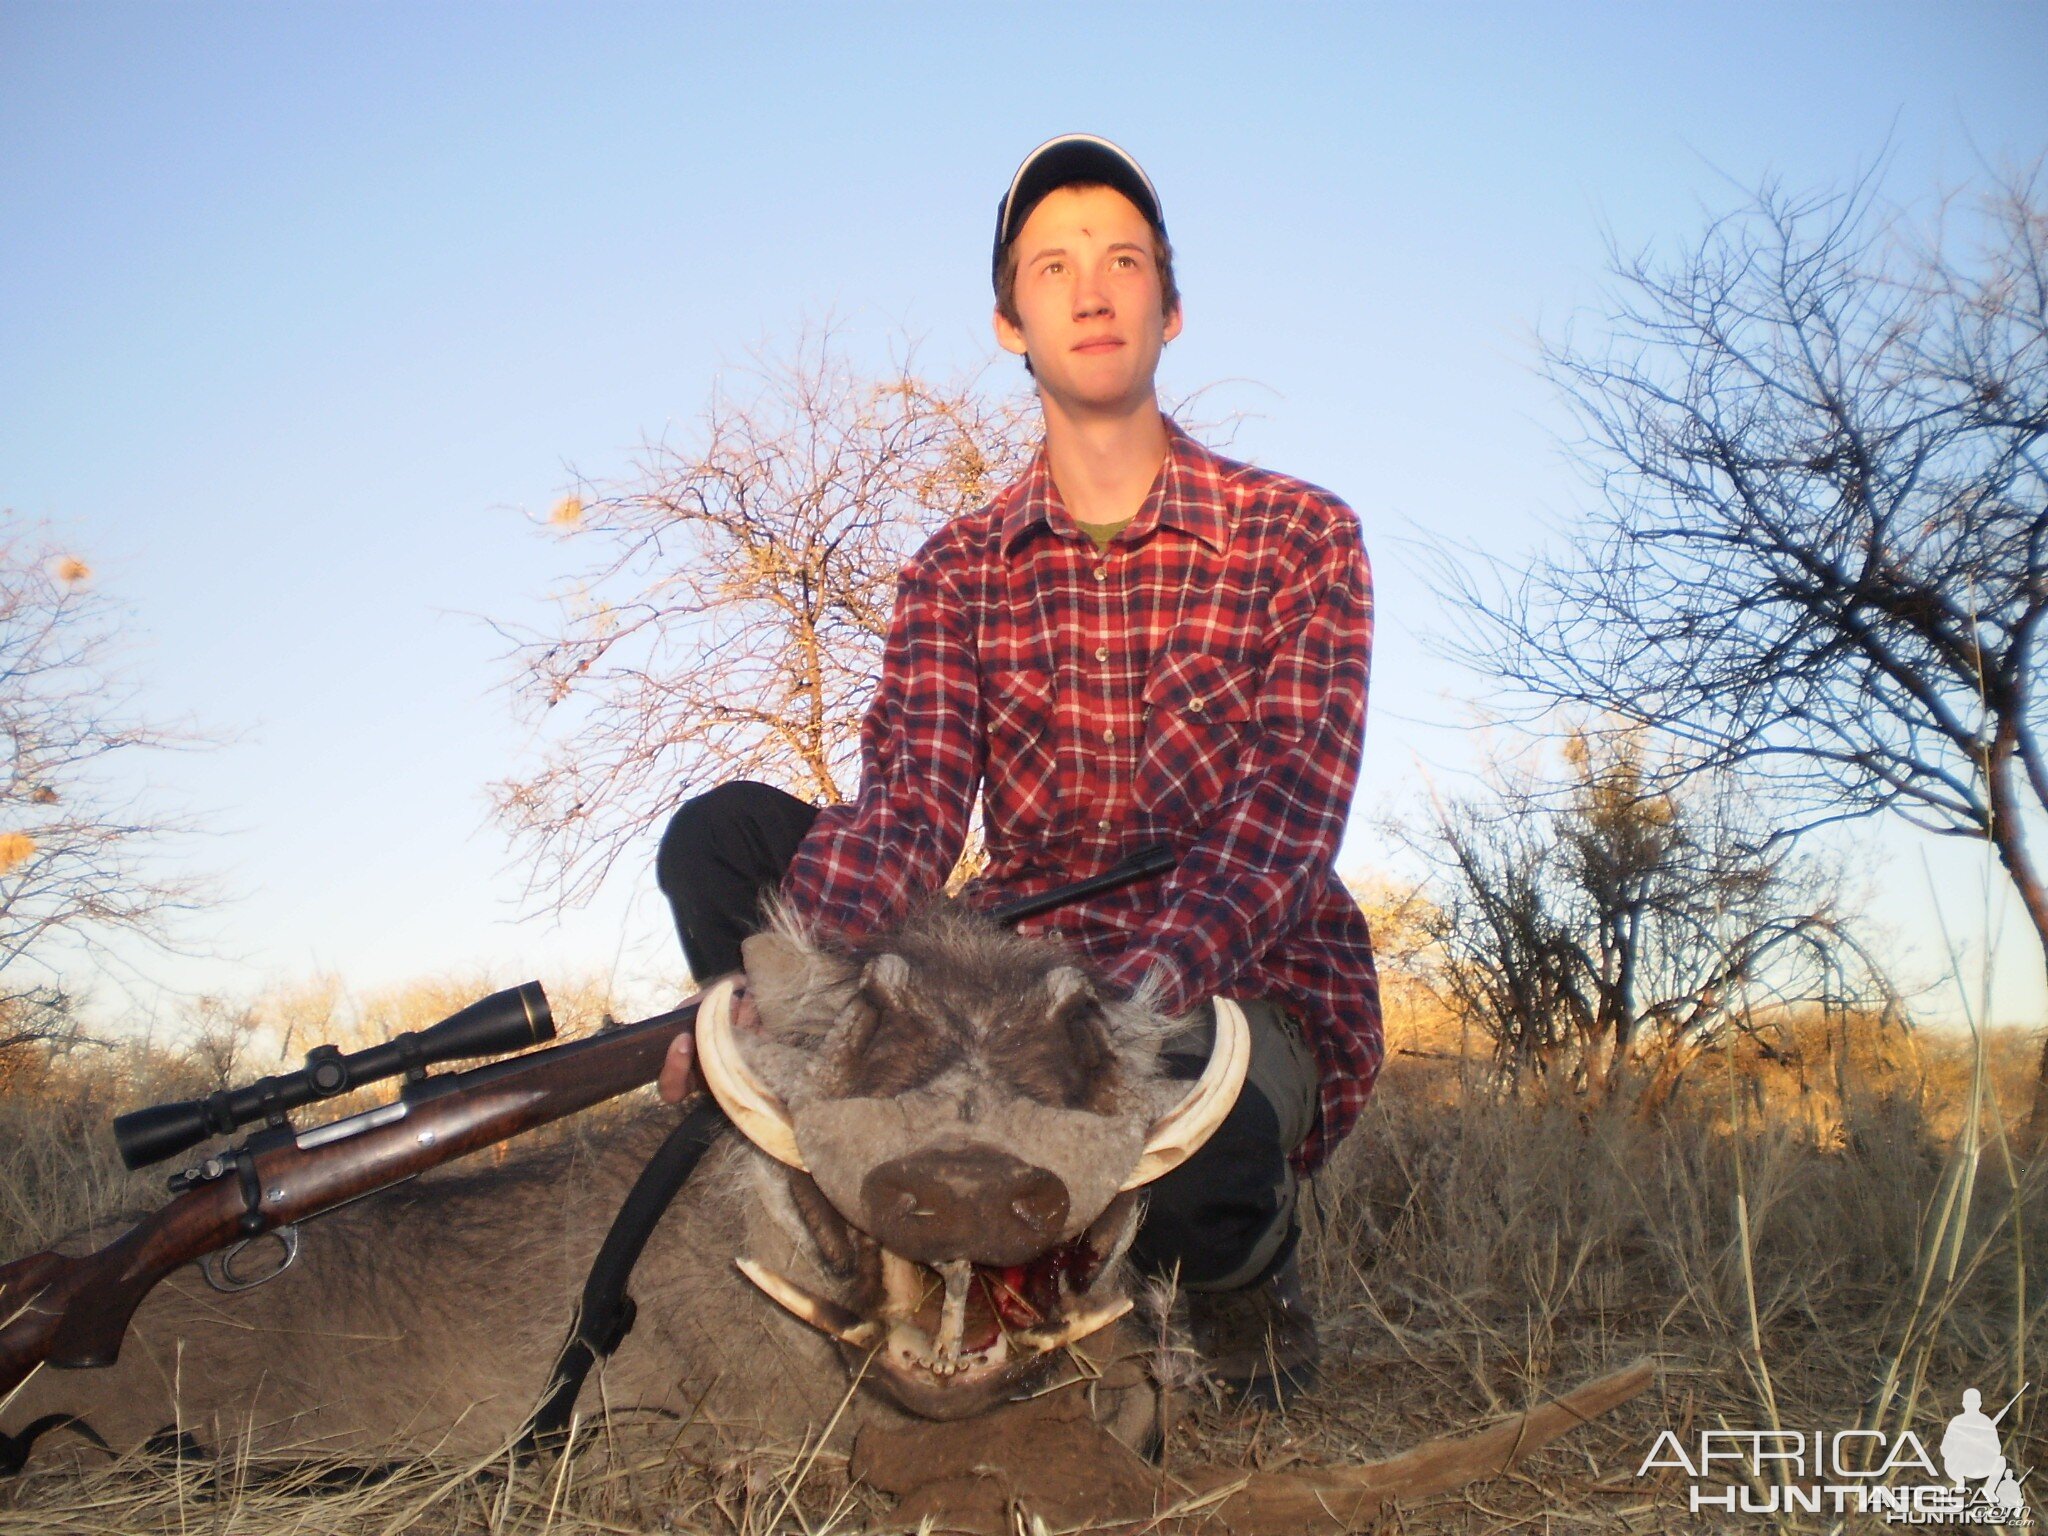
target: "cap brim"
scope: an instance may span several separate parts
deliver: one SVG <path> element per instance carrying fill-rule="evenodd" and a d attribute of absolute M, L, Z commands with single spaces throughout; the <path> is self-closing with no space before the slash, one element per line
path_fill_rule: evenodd
<path fill-rule="evenodd" d="M 997 239 L 998 252 L 1012 241 L 1033 207 L 1052 190 L 1081 181 L 1106 184 L 1129 198 L 1152 226 L 1163 230 L 1164 225 L 1156 190 L 1134 159 L 1116 145 L 1093 135 L 1069 135 L 1043 144 L 1022 162 L 1000 206 Z"/>

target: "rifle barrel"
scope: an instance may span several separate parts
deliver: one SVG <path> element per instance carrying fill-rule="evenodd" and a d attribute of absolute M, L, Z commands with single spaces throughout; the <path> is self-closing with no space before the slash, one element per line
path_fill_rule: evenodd
<path fill-rule="evenodd" d="M 1143 849 L 1098 874 L 999 906 L 988 914 L 993 921 L 1006 926 L 1172 869 L 1178 860 L 1171 845 L 1159 844 Z"/>

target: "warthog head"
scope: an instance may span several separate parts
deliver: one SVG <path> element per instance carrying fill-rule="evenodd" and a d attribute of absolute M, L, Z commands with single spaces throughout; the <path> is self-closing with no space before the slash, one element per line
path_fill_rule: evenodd
<path fill-rule="evenodd" d="M 1066 1346 L 1110 1324 L 1131 1306 L 1116 1274 L 1140 1216 L 1141 1187 L 1189 1157 L 1229 1111 L 1242 1083 L 1250 1051 L 1242 1014 L 1223 1002 L 1210 1067 L 1192 1089 L 1157 1074 L 1157 1046 L 1174 1024 L 1144 1002 L 1109 998 L 1059 944 L 1010 934 L 957 907 L 935 906 L 871 946 L 844 952 L 816 944 L 787 922 L 746 942 L 744 988 L 732 978 L 707 992 L 698 1017 L 699 1054 L 706 1080 L 739 1129 L 777 1163 L 837 1300 L 744 1258 L 740 1268 L 777 1303 L 838 1341 L 851 1362 L 908 1410 L 937 1419 L 974 1414 L 1026 1387 Z"/>

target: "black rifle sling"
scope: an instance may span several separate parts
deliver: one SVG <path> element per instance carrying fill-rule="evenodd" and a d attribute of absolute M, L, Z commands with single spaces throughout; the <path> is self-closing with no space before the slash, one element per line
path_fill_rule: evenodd
<path fill-rule="evenodd" d="M 522 1455 L 559 1446 L 586 1377 L 598 1359 L 611 1356 L 633 1327 L 636 1308 L 626 1289 L 631 1273 L 654 1229 L 707 1150 L 730 1123 L 713 1098 L 703 1094 L 664 1141 L 628 1193 L 591 1267 L 571 1329 L 554 1367 L 546 1393 L 525 1426 L 516 1447 Z"/>

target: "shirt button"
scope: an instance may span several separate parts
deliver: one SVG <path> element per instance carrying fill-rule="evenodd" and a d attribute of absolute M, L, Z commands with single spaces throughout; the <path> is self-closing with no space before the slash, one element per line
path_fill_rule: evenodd
<path fill-rule="evenodd" d="M 1104 735 L 1105 744 L 1114 744 L 1116 738 L 1114 730 L 1105 730 Z"/>
<path fill-rule="evenodd" d="M 1189 707 L 1192 711 L 1198 713 L 1203 711 L 1205 707 L 1205 700 L 1199 696 L 1190 701 Z"/>
<path fill-rule="evenodd" d="M 1095 659 L 1099 661 L 1105 661 L 1109 659 L 1110 652 L 1106 646 L 1097 647 L 1094 653 Z"/>
<path fill-rule="evenodd" d="M 1106 819 L 1098 820 L 1098 828 L 1105 832 L 1111 830 L 1112 824 L 1110 820 Z"/>
<path fill-rule="evenodd" d="M 1094 579 L 1099 583 L 1106 581 L 1106 572 L 1102 565 L 1098 564 L 1093 573 Z"/>

